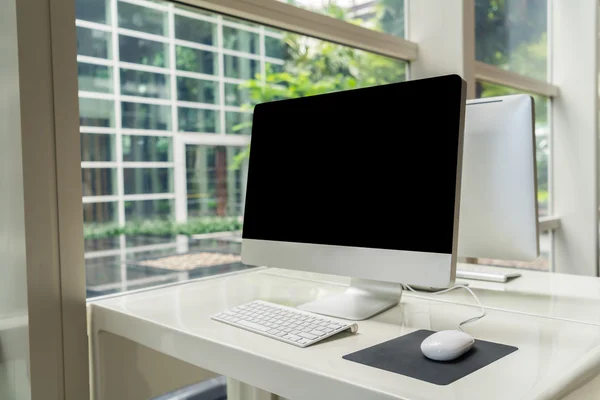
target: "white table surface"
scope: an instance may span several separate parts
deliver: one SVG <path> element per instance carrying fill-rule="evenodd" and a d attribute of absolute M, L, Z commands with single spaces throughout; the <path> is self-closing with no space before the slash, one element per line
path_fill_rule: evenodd
<path fill-rule="evenodd" d="M 516 289 L 512 292 L 479 289 L 487 309 L 487 317 L 464 328 L 476 338 L 517 346 L 518 351 L 447 386 L 439 386 L 345 360 L 342 356 L 420 329 L 442 330 L 455 328 L 458 322 L 477 314 L 479 310 L 471 304 L 473 300 L 460 293 L 452 293 L 431 299 L 404 292 L 401 305 L 371 319 L 359 322 L 359 332 L 355 335 L 341 334 L 313 346 L 303 349 L 211 320 L 209 315 L 257 299 L 293 306 L 344 290 L 344 278 L 277 270 L 258 269 L 206 279 L 106 299 L 91 303 L 92 336 L 103 330 L 119 335 L 186 362 L 216 372 L 290 399 L 441 399 L 549 399 L 560 398 L 597 375 L 600 370 L 600 326 L 594 317 L 579 316 L 584 322 L 571 321 L 559 318 L 577 308 L 576 299 L 596 305 L 594 296 L 573 296 L 574 289 L 561 295 L 544 294 L 544 284 L 540 281 L 538 293 L 542 301 L 531 300 Z M 544 309 L 540 315 L 534 315 L 532 309 Z M 547 301 L 559 305 L 558 309 L 548 306 Z M 520 285 L 525 285 L 528 278 L 524 275 Z M 570 299 L 562 304 L 560 298 Z"/>

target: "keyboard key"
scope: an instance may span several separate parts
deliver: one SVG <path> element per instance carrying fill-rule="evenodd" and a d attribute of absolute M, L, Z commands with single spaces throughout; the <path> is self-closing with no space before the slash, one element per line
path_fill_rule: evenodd
<path fill-rule="evenodd" d="M 305 344 L 309 344 L 310 342 L 310 340 L 305 339 L 301 339 L 296 342 L 303 345 Z"/>
<path fill-rule="evenodd" d="M 313 340 L 317 338 L 318 336 L 308 333 L 302 332 L 297 335 L 300 336 L 306 339 Z"/>
<path fill-rule="evenodd" d="M 281 332 L 280 330 L 276 329 L 272 329 L 266 332 L 273 335 L 276 335 Z"/>
<path fill-rule="evenodd" d="M 268 331 L 271 328 L 269 328 L 253 322 L 245 320 L 240 320 L 236 322 L 238 323 L 237 324 L 248 327 L 254 329 L 264 332 Z"/>
<path fill-rule="evenodd" d="M 282 338 L 292 341 L 296 341 L 303 338 L 300 338 L 302 337 L 293 334 L 289 334 L 285 336 Z"/>
<path fill-rule="evenodd" d="M 336 330 L 342 327 L 341 325 L 335 324 L 331 324 L 326 326 L 328 327 L 326 328 L 332 328 L 330 329 Z"/>
<path fill-rule="evenodd" d="M 322 336 L 326 333 L 318 330 L 314 330 L 310 332 L 312 334 L 318 336 Z"/>

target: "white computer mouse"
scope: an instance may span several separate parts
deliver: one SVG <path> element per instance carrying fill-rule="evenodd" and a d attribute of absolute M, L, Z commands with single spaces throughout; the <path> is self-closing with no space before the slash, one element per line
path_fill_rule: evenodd
<path fill-rule="evenodd" d="M 472 336 L 464 332 L 457 330 L 445 330 L 443 331 L 439 331 L 427 337 L 421 344 L 421 351 L 427 358 L 438 361 L 448 361 L 456 359 L 467 352 L 473 347 L 475 340 Z"/>

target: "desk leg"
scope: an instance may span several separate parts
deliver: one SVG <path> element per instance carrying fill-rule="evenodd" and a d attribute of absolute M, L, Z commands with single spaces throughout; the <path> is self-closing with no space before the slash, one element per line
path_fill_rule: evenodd
<path fill-rule="evenodd" d="M 227 399 L 230 400 L 284 400 L 283 398 L 247 384 L 241 382 L 227 377 Z"/>

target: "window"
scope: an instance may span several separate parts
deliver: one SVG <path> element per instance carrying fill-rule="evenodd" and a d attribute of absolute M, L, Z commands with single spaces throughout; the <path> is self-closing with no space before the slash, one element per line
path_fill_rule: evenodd
<path fill-rule="evenodd" d="M 157 35 L 166 35 L 168 31 L 168 25 L 166 19 L 166 13 L 157 10 L 119 1 L 118 6 L 118 18 L 119 26 L 123 28 L 144 32 Z"/>
<path fill-rule="evenodd" d="M 172 168 L 124 168 L 123 174 L 124 176 L 124 180 L 125 194 L 140 194 L 163 193 L 173 193 L 173 183 Z"/>
<path fill-rule="evenodd" d="M 218 130 L 219 123 L 217 119 L 218 117 L 218 111 L 207 109 L 189 108 L 179 107 L 178 112 L 179 130 L 187 132 L 216 133 Z"/>
<path fill-rule="evenodd" d="M 225 26 L 223 29 L 223 47 L 227 49 L 239 51 L 254 54 L 260 54 L 260 43 L 259 36 L 257 33 Z"/>
<path fill-rule="evenodd" d="M 201 103 L 218 104 L 219 100 L 218 82 L 184 77 L 177 77 L 178 100 Z"/>
<path fill-rule="evenodd" d="M 114 101 L 110 100 L 97 99 L 93 98 L 86 98 L 80 97 L 79 101 L 80 115 L 80 126 L 107 127 L 115 127 L 114 112 Z"/>
<path fill-rule="evenodd" d="M 81 133 L 81 161 L 98 162 L 107 162 L 116 160 L 115 145 L 115 134 Z"/>
<path fill-rule="evenodd" d="M 215 46 L 217 45 L 217 28 L 215 24 L 207 21 L 195 19 L 180 15 L 175 15 L 175 37 L 182 40 L 199 43 L 201 44 Z"/>
<path fill-rule="evenodd" d="M 134 96 L 169 99 L 170 95 L 170 89 L 168 81 L 168 77 L 164 74 L 126 69 L 121 69 L 120 74 L 121 90 L 121 94 Z"/>
<path fill-rule="evenodd" d="M 404 14 L 405 9 L 404 0 L 339 0 L 335 1 L 327 0 L 295 0 L 292 4 L 339 19 L 358 24 L 367 28 L 387 33 L 396 36 L 401 37 L 405 37 Z M 278 0 L 280 1 L 289 2 L 286 0 Z"/>
<path fill-rule="evenodd" d="M 96 1 L 76 0 L 76 18 L 82 20 L 86 20 L 86 21 L 104 24 L 110 24 L 110 2 L 107 0 Z"/>
<path fill-rule="evenodd" d="M 97 65 L 85 63 L 78 63 L 78 78 L 79 90 L 108 93 L 113 92 L 112 68 L 102 65 Z"/>
<path fill-rule="evenodd" d="M 548 0 L 507 0 L 503 1 L 489 0 L 475 0 L 476 46 L 476 59 L 485 63 L 494 65 L 531 77 L 537 78 L 545 81 L 547 77 L 548 19 Z"/>
<path fill-rule="evenodd" d="M 121 103 L 122 115 L 122 124 L 123 128 L 138 129 L 163 130 L 169 130 L 171 127 L 170 106 L 143 103 L 123 102 Z"/>
<path fill-rule="evenodd" d="M 77 43 L 77 54 L 79 55 L 107 59 L 112 58 L 111 51 L 111 33 L 80 27 L 76 27 Z"/>
<path fill-rule="evenodd" d="M 240 246 L 234 240 L 241 231 L 247 166 L 247 145 L 251 133 L 252 105 L 260 102 L 405 80 L 406 62 L 212 13 L 156 0 L 161 9 L 143 6 L 144 2 L 117 0 L 117 21 L 103 20 L 105 30 L 90 29 L 86 23 L 78 22 L 77 33 L 79 61 L 81 140 L 81 151 L 88 295 L 93 296 L 169 282 L 178 256 L 185 248 L 177 234 L 185 235 L 188 250 L 196 253 L 217 252 L 236 260 L 210 270 L 221 271 L 245 268 L 239 261 Z M 207 273 L 208 261 L 199 256 L 185 255 L 199 266 L 185 272 L 189 278 Z M 183 164 L 176 163 L 176 143 L 183 143 Z M 189 234 L 218 233 L 214 239 L 192 239 Z M 186 183 L 182 188 L 175 188 L 176 177 Z M 118 49 L 112 47 L 113 34 L 118 40 Z M 172 11 L 174 26 L 170 28 L 168 16 Z M 99 0 L 78 0 L 81 5 Z M 106 2 L 106 12 L 110 14 L 110 2 Z"/>
<path fill-rule="evenodd" d="M 215 53 L 209 51 L 196 49 L 180 46 L 176 46 L 176 55 L 177 69 L 179 70 L 205 74 L 214 75 L 218 69 L 218 59 Z"/>
<path fill-rule="evenodd" d="M 119 35 L 119 53 L 121 61 L 159 67 L 168 67 L 168 60 L 167 56 L 168 52 L 168 45 L 162 42 L 155 41 L 122 35 Z"/>
<path fill-rule="evenodd" d="M 134 162 L 167 162 L 172 161 L 172 139 L 169 137 L 132 135 L 122 135 L 122 141 L 123 161 Z"/>
<path fill-rule="evenodd" d="M 116 169 L 112 168 L 82 168 L 82 182 L 83 196 L 108 196 L 117 194 L 116 183 Z"/>

